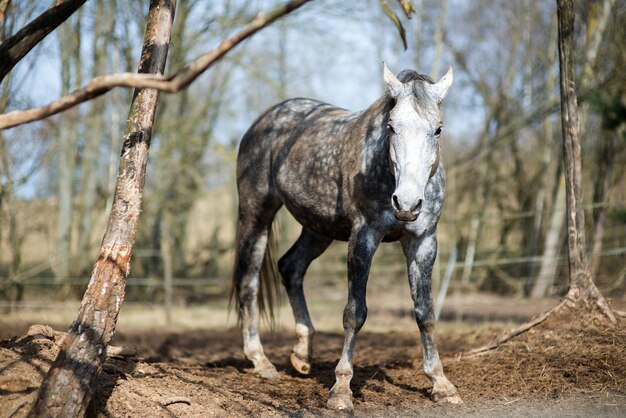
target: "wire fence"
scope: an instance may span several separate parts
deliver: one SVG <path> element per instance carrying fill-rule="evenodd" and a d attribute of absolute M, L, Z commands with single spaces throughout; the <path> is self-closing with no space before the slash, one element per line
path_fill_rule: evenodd
<path fill-rule="evenodd" d="M 167 292 L 165 279 L 158 277 L 130 277 L 127 283 L 127 304 L 155 305 L 162 306 L 167 312 L 173 305 L 178 306 L 204 302 L 217 298 L 223 299 L 227 296 L 230 285 L 230 278 L 214 276 L 193 278 L 176 277 L 171 280 L 171 289 Z M 4 298 L 0 300 L 0 310 L 15 312 L 29 310 L 48 310 L 67 309 L 69 300 L 77 303 L 80 299 L 80 295 L 89 282 L 87 277 L 58 278 L 54 277 L 33 277 L 15 282 L 9 277 L 0 277 L 0 291 L 18 283 L 25 289 L 24 294 L 28 297 L 18 300 Z M 464 260 L 457 261 L 458 253 L 454 250 L 449 254 L 439 254 L 439 267 L 433 274 L 433 288 L 437 312 L 440 312 L 449 288 L 460 284 L 460 274 L 467 266 Z M 537 265 L 544 261 L 544 257 L 536 255 L 527 257 L 487 258 L 476 259 L 473 263 L 474 275 L 479 276 L 489 269 L 518 265 Z M 339 263 L 326 263 L 311 270 L 307 275 L 307 281 L 311 283 L 334 283 L 345 280 L 346 266 Z M 626 247 L 607 248 L 600 252 L 601 257 L 615 257 L 620 264 L 621 273 L 607 280 L 603 280 L 606 289 L 613 290 L 617 288 L 625 289 L 624 278 L 626 262 Z M 372 281 L 383 278 L 405 282 L 406 266 L 402 263 L 387 263 L 383 262 L 373 264 L 371 271 Z M 555 286 L 567 284 L 566 272 L 567 256 L 559 256 L 555 260 L 561 268 L 562 275 L 554 278 Z M 516 276 L 511 278 L 520 288 L 530 277 Z"/>

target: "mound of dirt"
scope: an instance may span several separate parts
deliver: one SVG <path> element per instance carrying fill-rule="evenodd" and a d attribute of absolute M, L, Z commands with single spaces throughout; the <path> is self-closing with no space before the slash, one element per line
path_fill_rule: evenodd
<path fill-rule="evenodd" d="M 32 325 L 25 336 L 0 341 L 0 416 L 6 417 L 21 416 L 26 416 L 30 406 L 36 398 L 36 391 L 59 351 L 59 343 L 66 334 L 58 332 L 47 326 L 39 325 Z"/>
<path fill-rule="evenodd" d="M 465 403 L 459 406 L 437 405 L 429 399 L 430 381 L 421 373 L 421 345 L 416 331 L 412 329 L 404 333 L 363 333 L 359 335 L 355 356 L 355 374 L 352 385 L 356 415 L 386 417 L 392 415 L 462 416 L 473 415 L 492 417 L 506 416 L 626 416 L 626 320 L 614 327 L 575 312 L 558 314 L 495 350 L 479 356 L 469 357 L 463 353 L 498 336 L 503 330 L 440 334 L 438 343 L 447 376 L 456 384 Z M 105 364 L 96 397 L 90 411 L 101 416 L 164 417 L 178 416 L 193 417 L 296 416 L 305 417 L 337 415 L 325 408 L 328 392 L 334 381 L 334 367 L 341 353 L 342 335 L 321 333 L 316 336 L 313 372 L 305 377 L 297 375 L 288 364 L 290 348 L 296 341 L 289 331 L 264 336 L 265 351 L 280 371 L 280 378 L 271 382 L 255 376 L 241 351 L 241 338 L 237 330 L 222 331 L 156 330 L 116 335 L 115 345 L 137 346 L 139 358 L 111 357 Z M 48 330 L 0 342 L 0 416 L 25 416 L 49 365 L 58 352 L 58 341 L 63 334 Z"/>

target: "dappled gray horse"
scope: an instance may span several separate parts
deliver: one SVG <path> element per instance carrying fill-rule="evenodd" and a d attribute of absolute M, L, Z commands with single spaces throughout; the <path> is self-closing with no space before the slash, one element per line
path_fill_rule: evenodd
<path fill-rule="evenodd" d="M 277 378 L 277 371 L 265 355 L 259 337 L 259 288 L 267 285 L 261 272 L 272 222 L 277 211 L 283 204 L 302 226 L 301 236 L 277 264 L 295 316 L 298 341 L 291 354 L 291 363 L 300 373 L 309 374 L 314 330 L 303 293 L 303 277 L 309 264 L 326 250 L 333 240 L 348 241 L 348 301 L 343 314 L 345 337 L 341 358 L 336 368 L 336 382 L 330 391 L 329 408 L 352 409 L 350 382 L 353 375 L 353 353 L 356 336 L 367 318 L 366 288 L 372 257 L 381 241 L 400 241 L 407 260 L 410 290 L 423 346 L 423 370 L 433 383 L 432 398 L 437 401 L 462 402 L 455 387 L 445 376 L 434 340 L 434 320 L 431 290 L 431 273 L 437 250 L 436 230 L 444 199 L 444 168 L 440 160 L 439 139 L 442 128 L 440 105 L 452 82 L 452 69 L 435 84 L 429 77 L 405 69 L 397 78 L 384 65 L 383 74 L 389 91 L 364 111 L 355 113 L 313 100 L 297 98 L 285 101 L 271 108 L 255 122 L 242 139 L 237 160 L 237 179 L 239 198 L 237 249 L 233 285 L 243 329 L 244 353 L 261 377 Z"/>

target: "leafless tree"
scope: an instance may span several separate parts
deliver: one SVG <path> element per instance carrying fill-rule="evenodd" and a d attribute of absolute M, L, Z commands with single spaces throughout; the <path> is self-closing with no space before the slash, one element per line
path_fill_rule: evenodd
<path fill-rule="evenodd" d="M 590 313 L 599 312 L 611 322 L 616 323 L 615 315 L 596 286 L 590 271 L 587 257 L 585 235 L 585 223 L 582 193 L 581 147 L 578 132 L 578 109 L 573 56 L 575 51 L 574 34 L 574 13 L 573 0 L 557 0 L 559 62 L 560 74 L 561 117 L 563 141 L 563 155 L 565 172 L 568 261 L 570 283 L 568 293 L 558 305 L 531 321 L 518 327 L 494 342 L 473 350 L 469 353 L 475 354 L 495 348 L 517 335 L 542 322 L 551 315 L 566 306 L 581 307 Z"/>
<path fill-rule="evenodd" d="M 586 304 L 590 307 L 595 307 L 608 317 L 612 323 L 616 321 L 612 311 L 595 285 L 589 267 L 586 250 L 585 229 L 585 222 L 582 191 L 581 145 L 578 135 L 578 120 L 576 90 L 574 67 L 574 15 L 573 0 L 557 0 L 557 8 L 559 27 L 559 59 L 560 65 L 561 113 L 566 187 L 567 211 L 568 260 L 571 285 L 565 300 Z"/>
<path fill-rule="evenodd" d="M 70 327 L 69 335 L 40 388 L 37 401 L 31 412 L 31 416 L 83 416 L 92 397 L 93 383 L 106 356 L 106 349 L 113 335 L 119 310 L 124 297 L 126 280 L 130 270 L 130 263 L 142 202 L 147 160 L 159 92 L 149 88 L 135 91 L 125 134 L 115 195 L 107 229 L 101 246 L 100 255 L 94 267 L 89 286 L 76 319 Z M 152 0 L 138 73 L 163 74 L 168 51 L 175 8 L 175 0 Z"/>

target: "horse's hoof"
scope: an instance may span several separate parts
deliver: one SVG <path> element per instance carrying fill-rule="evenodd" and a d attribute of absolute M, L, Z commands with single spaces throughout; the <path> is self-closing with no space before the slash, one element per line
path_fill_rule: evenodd
<path fill-rule="evenodd" d="M 459 395 L 457 394 L 446 396 L 444 396 L 433 394 L 433 400 L 438 403 L 446 403 L 459 405 L 457 404 L 463 404 L 463 401 Z"/>
<path fill-rule="evenodd" d="M 272 380 L 276 379 L 280 376 L 279 375 L 276 369 L 274 368 L 265 367 L 265 368 L 255 370 L 258 375 L 263 378 Z"/>
<path fill-rule="evenodd" d="M 327 408 L 331 409 L 336 410 L 351 412 L 353 411 L 353 404 L 350 395 L 346 394 L 336 394 L 331 396 L 327 403 Z"/>
<path fill-rule="evenodd" d="M 279 375 L 275 367 L 269 360 L 266 360 L 261 362 L 255 366 L 255 372 L 263 378 L 268 379 L 278 379 Z"/>
<path fill-rule="evenodd" d="M 290 357 L 291 363 L 294 368 L 301 374 L 306 375 L 310 374 L 311 370 L 311 368 L 310 363 L 302 359 L 295 354 L 297 353 L 292 353 Z"/>
<path fill-rule="evenodd" d="M 455 387 L 450 383 L 450 387 L 433 389 L 432 395 L 431 396 L 434 401 L 438 403 L 462 404 L 463 402 Z"/>

